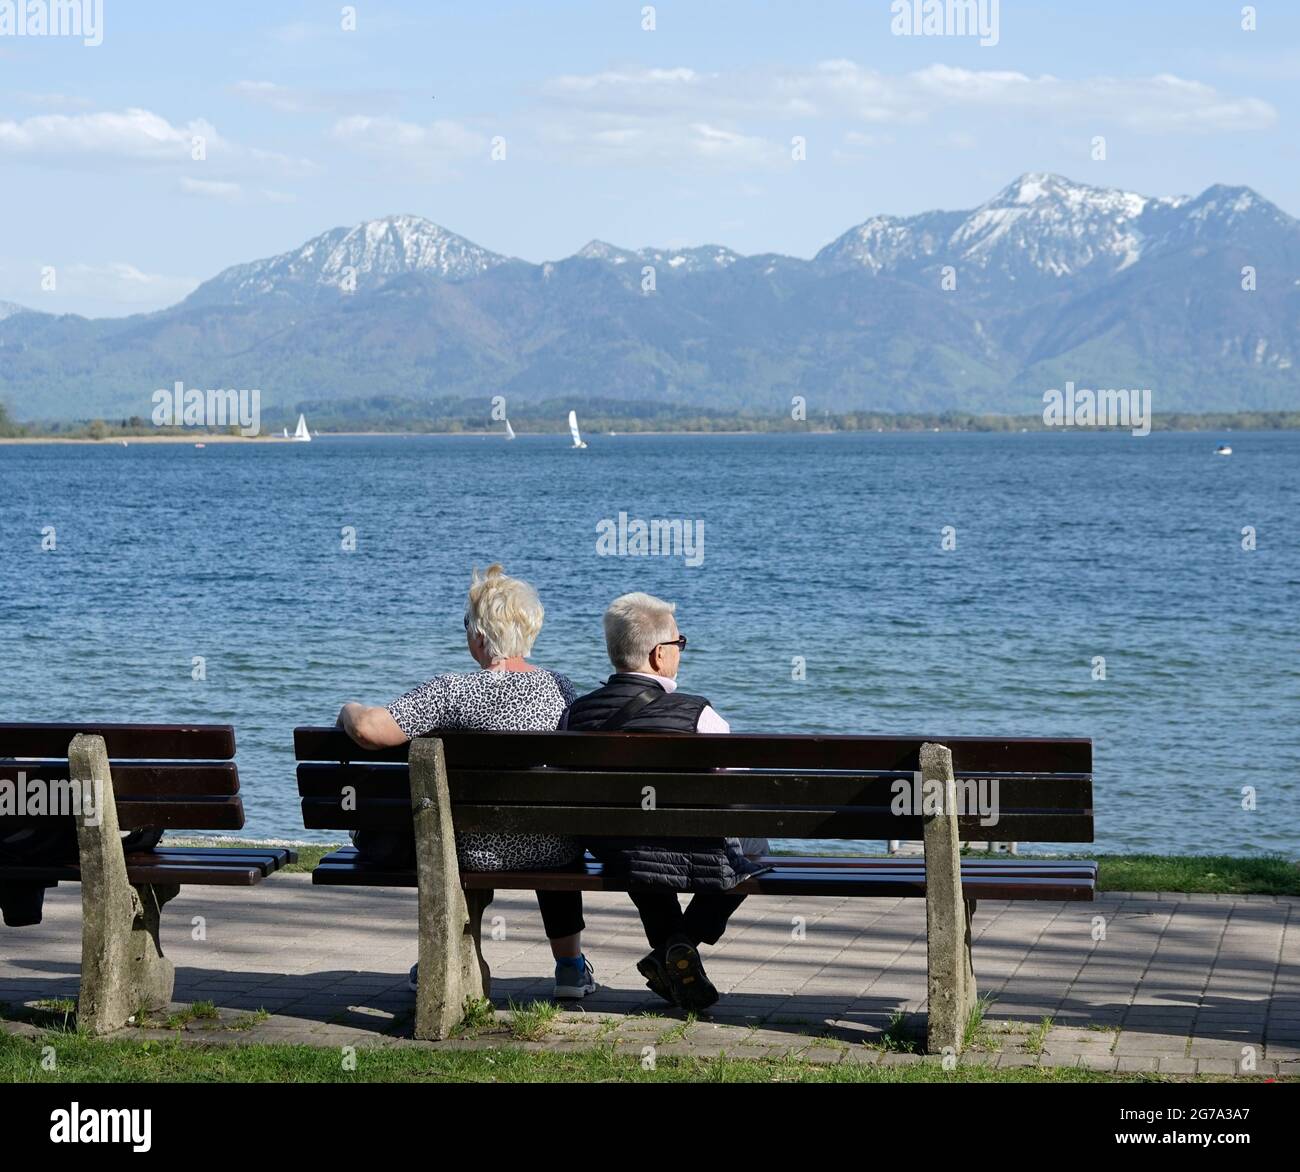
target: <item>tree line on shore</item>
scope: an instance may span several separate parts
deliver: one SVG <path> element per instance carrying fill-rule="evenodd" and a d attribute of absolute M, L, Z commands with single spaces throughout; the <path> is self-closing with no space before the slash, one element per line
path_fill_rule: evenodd
<path fill-rule="evenodd" d="M 516 432 L 547 434 L 567 433 L 567 410 L 576 404 L 583 428 L 591 433 L 714 432 L 778 433 L 835 432 L 918 432 L 929 431 L 1010 432 L 1049 430 L 1041 415 L 1016 416 L 952 411 L 896 414 L 870 411 L 808 413 L 805 419 L 786 414 L 712 411 L 677 405 L 556 400 L 539 404 L 524 404 L 509 416 Z M 413 401 L 376 399 L 370 412 L 327 402 L 298 404 L 289 412 L 264 420 L 263 434 L 275 434 L 294 423 L 300 410 L 310 415 L 313 429 L 322 432 L 366 432 L 482 434 L 504 431 L 504 421 L 481 401 Z M 155 426 L 144 417 L 19 423 L 0 402 L 0 438 L 102 439 L 163 434 L 197 434 L 200 429 Z M 1241 411 L 1208 413 L 1174 412 L 1154 415 L 1153 430 L 1184 431 L 1263 430 L 1300 430 L 1300 411 Z"/>

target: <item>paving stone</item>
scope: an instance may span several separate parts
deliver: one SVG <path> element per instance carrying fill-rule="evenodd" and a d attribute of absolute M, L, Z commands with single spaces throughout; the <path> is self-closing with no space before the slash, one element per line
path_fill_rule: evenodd
<path fill-rule="evenodd" d="M 1080 1056 L 1079 1067 L 1100 1071 L 1116 1071 L 1118 1059 L 1108 1055 L 1099 1055 L 1085 1054 Z"/>
<path fill-rule="evenodd" d="M 1154 1056 L 1119 1056 L 1116 1068 L 1118 1072 L 1137 1072 L 1156 1071 L 1159 1062 L 1167 1060 Z"/>
<path fill-rule="evenodd" d="M 1224 898 L 1149 893 L 1102 893 L 1091 909 L 986 901 L 977 916 L 976 969 L 982 992 L 997 995 L 997 1040 L 1008 1052 L 965 1056 L 968 1062 L 1041 1060 L 1013 1048 L 1048 1015 L 1056 1019 L 1043 1040 L 1043 1064 L 1067 1063 L 1190 1074 L 1189 1066 L 1236 1073 L 1244 1046 L 1256 1046 L 1258 1069 L 1300 1075 L 1300 981 L 1292 978 L 1296 959 L 1282 949 L 1281 932 L 1300 907 L 1295 897 Z M 224 1045 L 255 1041 L 430 1047 L 516 1045 L 504 1029 L 479 1040 L 426 1044 L 409 1038 L 415 999 L 403 986 L 417 950 L 415 892 L 372 889 L 314 890 L 307 876 L 279 876 L 252 890 L 185 888 L 163 915 L 163 948 L 178 966 L 177 1005 L 211 1000 L 223 1013 L 217 1027 L 195 1022 L 186 1031 L 136 1030 L 122 1036 Z M 858 1045 L 843 1050 L 812 1045 L 809 1035 L 829 1031 L 832 1038 L 876 1039 L 898 1011 L 920 1031 L 925 989 L 924 902 L 791 899 L 747 901 L 707 961 L 724 994 L 715 1014 L 659 1049 L 682 1046 L 691 1054 L 736 1050 L 802 1054 L 806 1060 L 909 1064 L 922 1058 Z M 587 943 L 604 987 L 580 1007 L 566 1007 L 541 1048 L 611 1045 L 639 1057 L 641 1046 L 679 1028 L 682 1018 L 647 991 L 634 967 L 645 946 L 634 908 L 618 893 L 589 893 Z M 44 1019 L 13 1021 L 25 1003 L 75 996 L 80 950 L 80 892 L 63 886 L 48 893 L 45 922 L 8 937 L 0 971 L 0 1026 L 5 1032 L 36 1036 Z M 492 910 L 510 923 L 510 940 L 487 942 L 497 1005 L 549 1000 L 550 958 L 531 892 L 499 892 Z M 1087 931 L 1093 913 L 1107 916 L 1113 931 L 1100 949 Z M 189 939 L 189 919 L 205 915 L 211 931 L 206 944 Z M 810 931 L 806 944 L 790 942 L 789 919 L 804 915 Z M 227 1026 L 260 1008 L 272 1016 L 238 1031 Z M 1122 1034 L 1086 1029 L 1124 1021 Z M 651 1007 L 660 1014 L 653 1020 L 631 1016 Z"/>

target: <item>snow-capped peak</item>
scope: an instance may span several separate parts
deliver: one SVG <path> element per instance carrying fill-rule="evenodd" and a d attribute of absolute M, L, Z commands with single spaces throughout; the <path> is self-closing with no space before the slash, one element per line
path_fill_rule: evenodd
<path fill-rule="evenodd" d="M 684 249 L 661 249 L 648 247 L 637 250 L 625 250 L 599 240 L 592 240 L 574 255 L 578 258 L 603 261 L 618 265 L 634 262 L 663 267 L 675 272 L 702 272 L 728 268 L 742 257 L 724 246 L 707 245 Z"/>
<path fill-rule="evenodd" d="M 488 251 L 426 219 L 411 215 L 393 215 L 321 234 L 293 251 L 228 269 L 195 291 L 189 301 L 242 301 L 270 295 L 347 294 L 373 289 L 394 277 L 415 273 L 453 281 L 476 277 L 508 259 Z"/>
<path fill-rule="evenodd" d="M 1153 234 L 1167 231 L 1167 216 L 1191 203 L 1189 197 L 1153 198 L 1124 190 L 1096 187 L 1043 171 L 1023 174 L 983 204 L 969 212 L 933 212 L 907 218 L 874 216 L 822 250 L 817 259 L 826 264 L 916 275 L 945 263 L 979 280 L 994 273 L 1013 281 L 1114 274 L 1136 262 L 1144 253 Z"/>

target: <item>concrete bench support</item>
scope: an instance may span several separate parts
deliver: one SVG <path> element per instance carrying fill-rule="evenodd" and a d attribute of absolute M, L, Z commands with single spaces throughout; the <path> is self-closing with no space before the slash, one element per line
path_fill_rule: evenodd
<path fill-rule="evenodd" d="M 409 752 L 409 772 L 414 821 L 418 891 L 419 961 L 415 1038 L 430 1040 L 445 1040 L 464 1017 L 465 1003 L 490 996 L 490 971 L 482 956 L 480 938 L 481 916 L 493 897 L 492 891 L 463 891 L 460 880 L 442 740 L 434 738 L 414 739 Z"/>
<path fill-rule="evenodd" d="M 170 1005 L 174 984 L 174 967 L 162 952 L 159 936 L 160 908 L 180 891 L 176 886 L 129 884 L 106 747 L 102 737 L 77 735 L 68 748 L 70 779 L 95 793 L 93 808 L 80 810 L 76 816 L 80 864 L 82 903 L 82 966 L 77 1018 L 79 1026 L 96 1035 L 120 1029 L 138 1012 L 164 1010 Z"/>
<path fill-rule="evenodd" d="M 977 999 L 970 940 L 974 902 L 963 899 L 955 780 L 951 751 L 944 746 L 927 742 L 921 746 L 920 759 L 923 787 L 938 782 L 943 788 L 943 813 L 927 815 L 924 825 L 928 959 L 928 995 L 927 1052 L 961 1054 L 966 1026 Z"/>

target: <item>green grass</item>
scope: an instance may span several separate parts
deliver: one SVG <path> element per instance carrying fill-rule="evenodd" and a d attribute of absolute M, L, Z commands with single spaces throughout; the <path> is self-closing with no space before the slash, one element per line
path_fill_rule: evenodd
<path fill-rule="evenodd" d="M 552 1024 L 561 1010 L 560 1006 L 554 1002 L 534 1001 L 526 1005 L 517 1005 L 512 998 L 509 1002 L 509 1009 L 511 1013 L 510 1032 L 515 1039 L 522 1041 L 541 1041 L 549 1032 Z"/>
<path fill-rule="evenodd" d="M 990 1039 L 985 1023 L 987 1013 L 994 998 L 986 995 L 977 998 L 968 1015 L 963 1032 L 963 1050 L 974 1048 L 991 1049 L 995 1048 Z"/>
<path fill-rule="evenodd" d="M 1036 1057 L 1040 1057 L 1044 1048 L 1046 1037 L 1055 1020 L 1050 1016 L 1045 1016 L 1026 1038 L 1024 1043 L 1026 1051 Z"/>
<path fill-rule="evenodd" d="M 827 1066 L 790 1059 L 772 1060 L 660 1057 L 652 1070 L 643 1069 L 639 1056 L 617 1054 L 611 1045 L 588 1051 L 561 1053 L 533 1052 L 511 1047 L 457 1051 L 388 1047 L 357 1050 L 355 1071 L 344 1070 L 342 1050 L 290 1045 L 209 1046 L 176 1041 L 138 1042 L 96 1039 L 74 1034 L 47 1034 L 33 1039 L 0 1034 L 0 1084 L 24 1082 L 92 1082 L 96 1083 L 195 1082 L 317 1083 L 330 1082 L 655 1082 L 738 1083 L 940 1082 L 1055 1083 L 1159 1082 L 1193 1081 L 1141 1074 L 1121 1075 L 1071 1068 L 1014 1068 L 1003 1070 L 972 1066 L 944 1072 L 937 1060 L 904 1065 L 876 1067 L 849 1063 Z M 43 1045 L 54 1046 L 58 1062 L 54 1072 L 41 1069 Z M 1240 1077 L 1226 1076 L 1196 1081 L 1241 1081 Z"/>
<path fill-rule="evenodd" d="M 1099 865 L 1098 891 L 1150 891 L 1238 895 L 1259 894 L 1300 896 L 1300 863 L 1280 855 L 1251 857 L 1233 856 L 1173 856 L 1075 853 L 1049 856 L 1026 854 L 1014 856 L 1021 859 L 1095 859 Z M 310 873 L 324 856 L 339 848 L 339 844 L 295 846 L 300 861 L 282 869 L 282 873 Z M 266 843 L 221 840 L 221 846 L 266 849 Z M 181 845 L 196 841 L 183 838 L 167 838 L 166 843 Z M 995 857 L 982 852 L 967 852 L 967 858 Z M 858 857 L 846 852 L 844 857 Z"/>
<path fill-rule="evenodd" d="M 466 1035 L 472 1036 L 479 1031 L 490 1028 L 496 1025 L 495 1009 L 491 1001 L 485 998 L 476 999 L 466 998 L 461 1022 L 456 1027 L 455 1032 L 457 1036 Z"/>
<path fill-rule="evenodd" d="M 870 1045 L 887 1053 L 913 1053 L 916 1048 L 915 1028 L 904 1011 L 895 1011 L 886 1026 L 879 1041 Z"/>
<path fill-rule="evenodd" d="M 1013 858 L 1058 861 L 1090 859 L 1098 862 L 1098 891 L 1151 892 L 1170 892 L 1236 895 L 1255 894 L 1300 896 L 1300 863 L 1277 854 L 1261 856 L 1180 856 L 1096 854 L 1079 852 L 1066 855 L 1019 854 Z M 1006 859 L 1008 855 L 966 851 L 964 857 Z"/>

